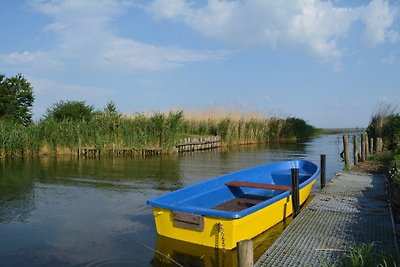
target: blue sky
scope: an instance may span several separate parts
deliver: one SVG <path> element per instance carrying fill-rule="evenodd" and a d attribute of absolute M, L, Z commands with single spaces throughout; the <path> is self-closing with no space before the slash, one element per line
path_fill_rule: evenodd
<path fill-rule="evenodd" d="M 12 1 L 0 1 L 0 26 L 2 30 L 0 46 L 0 72 L 10 77 L 21 72 L 32 84 L 36 98 L 33 109 L 34 119 L 40 118 L 49 106 L 60 100 L 83 100 L 100 109 L 109 101 L 114 101 L 121 112 L 128 113 L 183 109 L 187 112 L 224 109 L 249 113 L 256 112 L 269 115 L 300 117 L 316 127 L 365 127 L 380 103 L 400 104 L 400 1 L 323 0 L 289 0 L 285 1 L 253 0 L 196 1 L 170 0 L 139 1 L 129 0 L 50 0 Z"/>

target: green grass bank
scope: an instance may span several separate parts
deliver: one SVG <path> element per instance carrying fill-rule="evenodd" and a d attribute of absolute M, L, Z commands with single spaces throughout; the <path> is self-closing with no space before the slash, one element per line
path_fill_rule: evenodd
<path fill-rule="evenodd" d="M 187 116 L 181 110 L 167 113 L 156 112 L 152 114 L 136 114 L 128 116 L 116 113 L 99 112 L 89 119 L 77 120 L 64 119 L 58 121 L 50 118 L 46 118 L 28 125 L 23 125 L 7 120 L 0 120 L 0 158 L 9 157 L 51 154 L 57 155 L 64 154 L 77 154 L 78 147 L 95 147 L 104 151 L 114 149 L 132 149 L 136 151 L 143 149 L 159 149 L 164 153 L 174 153 L 175 144 L 182 138 L 189 137 L 220 136 L 225 146 L 244 144 L 276 142 L 288 142 L 306 139 L 314 135 L 318 131 L 312 126 L 307 124 L 304 120 L 292 117 L 284 118 L 253 116 L 242 117 L 238 116 L 203 116 L 199 117 Z"/>

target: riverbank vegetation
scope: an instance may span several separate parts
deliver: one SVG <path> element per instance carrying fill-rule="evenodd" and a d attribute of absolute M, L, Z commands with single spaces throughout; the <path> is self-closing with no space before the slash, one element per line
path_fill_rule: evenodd
<path fill-rule="evenodd" d="M 372 115 L 371 120 L 366 131 L 370 137 L 375 139 L 379 137 L 383 139 L 385 151 L 386 153 L 374 155 L 372 159 L 381 162 L 381 169 L 380 171 L 385 173 L 396 190 L 395 194 L 400 200 L 400 115 L 398 112 L 398 106 L 390 104 L 382 104 L 378 107 L 377 112 Z"/>
<path fill-rule="evenodd" d="M 182 110 L 168 112 L 138 113 L 131 115 L 125 115 L 119 112 L 113 102 L 109 102 L 103 109 L 99 110 L 83 101 L 60 101 L 52 105 L 40 120 L 32 122 L 32 108 L 34 97 L 31 84 L 20 74 L 8 78 L 0 74 L 0 157 L 10 157 L 26 155 L 51 154 L 76 154 L 80 147 L 93 148 L 100 151 L 128 149 L 139 152 L 144 149 L 154 149 L 163 153 L 169 153 L 174 152 L 175 146 L 181 138 L 192 137 L 219 136 L 225 146 L 255 143 L 282 142 L 289 142 L 307 139 L 317 133 L 316 129 L 300 118 L 292 117 L 282 118 L 256 114 L 246 114 L 246 116 L 221 112 L 213 112 L 208 116 L 193 116 L 193 114 L 185 114 Z"/>
<path fill-rule="evenodd" d="M 65 102 L 58 103 L 48 110 L 43 119 L 25 126 L 11 120 L 0 120 L 0 153 L 2 157 L 24 155 L 51 154 L 74 154 L 81 147 L 95 147 L 102 150 L 119 149 L 132 149 L 137 151 L 156 148 L 162 150 L 164 154 L 174 152 L 174 147 L 180 138 L 198 136 L 220 136 L 225 145 L 231 145 L 273 142 L 286 142 L 307 139 L 315 133 L 315 128 L 307 124 L 304 120 L 296 118 L 239 118 L 231 117 L 195 119 L 185 115 L 183 111 L 172 111 L 167 113 L 155 112 L 151 114 L 145 114 L 139 113 L 127 116 L 116 111 L 115 105 L 111 102 L 101 111 L 94 111 L 82 118 L 77 118 L 70 116 L 60 115 L 56 107 L 64 107 Z M 87 104 L 79 101 L 80 108 L 76 107 L 77 102 L 74 102 L 75 110 L 80 110 L 80 115 Z"/>
<path fill-rule="evenodd" d="M 375 252 L 375 244 L 373 243 L 366 244 L 356 245 L 351 248 L 350 251 L 346 252 L 342 264 L 338 264 L 338 266 L 357 267 L 370 267 L 374 266 L 381 267 L 397 267 L 395 258 L 391 255 L 386 255 Z"/>

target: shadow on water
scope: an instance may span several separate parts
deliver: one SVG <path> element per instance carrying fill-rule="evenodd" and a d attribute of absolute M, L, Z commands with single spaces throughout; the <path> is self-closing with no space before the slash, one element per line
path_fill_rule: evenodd
<path fill-rule="evenodd" d="M 319 163 L 319 154 L 327 154 L 327 179 L 343 167 L 337 152 L 336 136 L 323 136 L 304 143 L 288 145 L 263 145 L 241 146 L 228 149 L 189 153 L 167 157 L 133 158 L 104 158 L 93 160 L 82 160 L 60 157 L 56 158 L 46 157 L 10 160 L 0 160 L 0 235 L 3 239 L 0 243 L 0 266 L 169 266 L 155 257 L 155 251 L 158 247 L 190 249 L 181 243 L 176 246 L 167 241 L 160 241 L 157 237 L 151 209 L 146 204 L 147 199 L 194 183 L 237 170 L 276 161 L 304 158 Z M 255 238 L 255 257 L 259 256 L 285 228 L 286 224 L 279 224 L 270 230 Z M 205 251 L 194 255 L 195 260 L 203 255 L 209 255 L 204 266 L 217 266 L 221 263 L 214 250 L 210 252 Z M 177 257 L 186 261 L 191 254 L 183 252 Z M 235 261 L 237 257 L 226 255 L 226 261 Z M 196 248 L 190 250 L 197 252 L 202 251 Z M 220 258 L 222 253 L 217 253 Z"/>
<path fill-rule="evenodd" d="M 193 267 L 204 266 L 221 267 L 226 266 L 237 266 L 237 249 L 223 251 L 220 247 L 219 249 L 189 243 L 161 236 L 157 236 L 156 246 L 154 250 L 154 257 L 151 263 L 154 267 L 171 266 L 189 266 Z M 290 216 L 280 223 L 277 224 L 271 228 L 252 239 L 254 252 L 253 250 L 254 263 L 267 250 L 293 220 L 294 219 Z M 302 207 L 302 209 L 306 207 L 313 197 L 311 196 Z"/>

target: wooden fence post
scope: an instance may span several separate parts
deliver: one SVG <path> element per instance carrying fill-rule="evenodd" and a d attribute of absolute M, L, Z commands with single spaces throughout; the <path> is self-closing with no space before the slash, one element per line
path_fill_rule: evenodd
<path fill-rule="evenodd" d="M 374 148 L 374 139 L 372 138 L 370 138 L 370 144 L 369 142 L 370 149 L 370 153 L 373 154 L 375 153 Z"/>
<path fill-rule="evenodd" d="M 353 157 L 354 165 L 357 165 L 358 163 L 359 150 L 358 149 L 358 137 L 359 136 L 355 135 L 353 137 L 353 155 L 354 153 Z"/>
<path fill-rule="evenodd" d="M 326 156 L 327 155 L 324 154 L 320 155 L 320 178 L 321 186 L 320 184 L 321 189 L 325 187 L 326 169 Z"/>
<path fill-rule="evenodd" d="M 253 244 L 252 240 L 241 240 L 243 241 L 239 241 L 237 245 L 238 249 L 238 266 L 241 267 L 253 267 Z"/>
<path fill-rule="evenodd" d="M 366 149 L 365 147 L 366 154 L 366 158 L 369 157 L 370 153 L 369 148 L 369 140 L 368 135 L 369 134 L 365 133 L 365 143 Z"/>
<path fill-rule="evenodd" d="M 383 142 L 382 138 L 378 137 L 376 141 L 377 145 L 376 143 L 377 149 L 376 147 L 376 152 L 382 152 L 383 150 Z"/>
<path fill-rule="evenodd" d="M 349 138 L 348 134 L 344 134 L 343 137 L 343 142 L 344 148 L 343 153 L 344 157 L 345 167 L 347 170 L 350 166 L 350 162 L 349 149 Z"/>
<path fill-rule="evenodd" d="M 365 143 L 365 133 L 362 133 L 361 136 L 361 157 L 360 161 L 363 162 L 364 162 L 366 158 L 366 154 L 365 149 L 366 148 Z"/>

